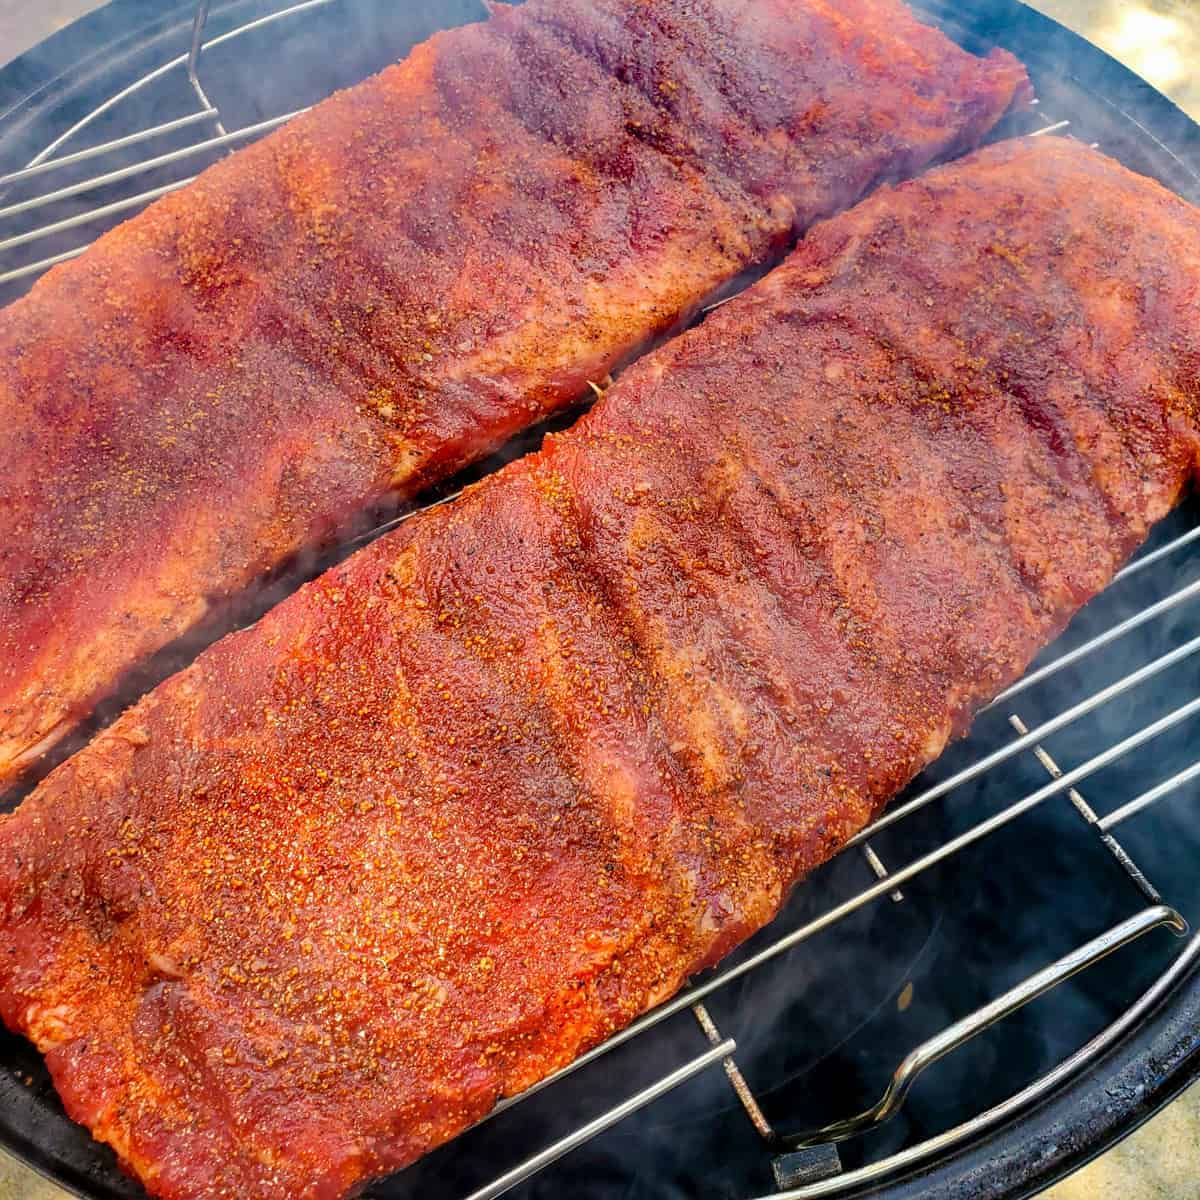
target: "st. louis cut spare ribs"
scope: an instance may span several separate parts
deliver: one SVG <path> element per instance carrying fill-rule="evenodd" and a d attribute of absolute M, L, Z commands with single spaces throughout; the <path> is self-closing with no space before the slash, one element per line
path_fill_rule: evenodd
<path fill-rule="evenodd" d="M 748 267 L 783 251 L 794 232 L 854 201 L 877 180 L 907 176 L 933 160 L 974 146 L 1028 86 L 1023 69 L 1005 53 L 978 60 L 919 22 L 895 0 L 533 0 L 517 9 L 501 4 L 490 21 L 435 36 L 407 59 L 205 172 L 200 180 L 107 235 L 78 261 L 57 268 L 0 317 L 0 788 L 80 722 L 131 670 L 190 629 L 215 627 L 254 581 L 360 522 L 375 506 L 413 495 L 563 405 Z"/>
<path fill-rule="evenodd" d="M 0 1012 L 43 1050 L 68 1111 L 113 1146 L 151 1192 L 171 1199 L 328 1200 L 431 1149 L 656 1003 L 772 917 L 791 885 L 856 833 L 1098 591 L 1195 475 L 1200 447 L 1200 218 L 1184 201 L 1076 143 L 1048 139 L 1001 144 L 873 198 L 814 229 L 783 267 L 627 372 L 571 432 L 355 555 L 172 677 L 49 777 L 0 828 Z"/>

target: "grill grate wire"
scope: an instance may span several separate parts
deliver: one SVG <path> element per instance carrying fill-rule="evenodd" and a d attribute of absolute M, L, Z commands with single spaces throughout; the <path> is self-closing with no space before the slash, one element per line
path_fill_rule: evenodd
<path fill-rule="evenodd" d="M 1200 715 L 1200 695 L 1065 771 L 1041 744 L 1048 737 L 1200 652 L 1198 635 L 1031 728 L 1010 703 L 1070 666 L 1092 659 L 1121 639 L 1200 597 L 1199 579 L 1163 596 L 1028 674 L 999 695 L 988 708 L 1005 706 L 1016 737 L 893 808 L 847 844 L 859 847 L 876 882 L 749 957 L 682 992 L 526 1092 L 499 1102 L 487 1120 L 689 1008 L 710 1048 L 473 1192 L 467 1200 L 492 1200 L 694 1076 L 719 1063 L 774 1162 L 778 1200 L 811 1200 L 885 1177 L 914 1162 L 943 1153 L 1048 1093 L 1106 1051 L 1200 956 L 1200 935 L 1191 938 L 1153 985 L 1120 1017 L 1051 1071 L 1002 1103 L 932 1138 L 857 1169 L 843 1173 L 834 1143 L 872 1128 L 896 1112 L 917 1074 L 933 1061 L 1093 963 L 1152 930 L 1167 927 L 1182 938 L 1189 930 L 1183 917 L 1168 905 L 1112 831 L 1200 778 L 1200 759 L 1100 817 L 1074 786 L 1165 732 Z M 768 1122 L 735 1060 L 736 1041 L 723 1036 L 703 1003 L 706 997 L 883 896 L 902 904 L 900 887 L 1047 801 L 1065 793 L 1081 821 L 1124 869 L 1146 903 L 1145 907 L 918 1046 L 901 1062 L 883 1099 L 864 1113 L 800 1135 L 782 1135 Z M 210 158 L 277 127 L 306 109 L 302 108 L 229 130 L 200 79 L 204 53 L 253 32 L 336 2 L 313 0 L 292 4 L 203 40 L 211 0 L 197 0 L 190 49 L 135 80 L 72 125 L 23 167 L 0 176 L 0 232 L 14 218 L 32 215 L 42 223 L 0 237 L 0 285 L 25 280 L 82 253 L 99 230 L 196 178 L 193 173 L 150 188 L 138 187 L 151 173 Z M 1048 782 L 899 869 L 890 871 L 868 839 L 1028 752 L 1051 777 Z M 71 149 L 96 122 L 132 96 L 174 73 L 182 73 L 199 109 L 91 146 Z M 1168 560 L 1200 540 L 1199 526 L 1136 558 L 1116 575 L 1111 588 Z M 108 171 L 101 169 L 106 157 L 186 130 L 208 131 L 208 136 Z M 77 230 L 86 238 L 66 250 L 21 262 L 13 252 Z M 1072 123 L 1049 118 L 1035 103 L 1031 116 L 1033 136 L 1063 134 Z M 115 185 L 132 190 L 126 196 L 73 211 L 75 199 Z M 99 173 L 55 188 L 56 172 L 95 162 Z M 12 188 L 43 179 L 51 188 L 3 205 Z M 372 532 L 369 538 L 416 515 L 410 511 Z"/>

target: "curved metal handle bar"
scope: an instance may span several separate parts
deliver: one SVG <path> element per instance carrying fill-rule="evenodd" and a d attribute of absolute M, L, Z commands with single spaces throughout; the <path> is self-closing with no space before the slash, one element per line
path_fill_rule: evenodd
<path fill-rule="evenodd" d="M 197 80 L 197 65 L 202 46 L 202 38 L 210 10 L 211 0 L 197 0 L 196 10 L 193 20 L 192 37 L 186 64 L 186 68 L 189 78 L 194 84 Z"/>
<path fill-rule="evenodd" d="M 1154 928 L 1166 925 L 1180 937 L 1188 932 L 1187 922 L 1177 911 L 1165 905 L 1157 905 L 1141 911 L 1041 970 L 999 997 L 953 1024 L 909 1053 L 900 1064 L 882 1098 L 867 1111 L 808 1133 L 780 1136 L 777 1143 L 786 1150 L 843 1141 L 870 1130 L 896 1114 L 916 1079 L 924 1069 L 999 1021 L 1086 968 Z"/>
<path fill-rule="evenodd" d="M 1200 935 L 1194 935 L 1181 953 L 1137 1001 L 1111 1024 L 1035 1082 L 984 1112 L 954 1127 L 879 1161 L 829 1178 L 774 1192 L 758 1200 L 819 1200 L 866 1186 L 872 1186 L 902 1170 L 951 1151 L 978 1135 L 987 1133 L 1028 1107 L 1041 1101 L 1058 1087 L 1077 1075 L 1112 1048 L 1153 1012 L 1181 981 L 1195 975 L 1200 962 Z"/>
<path fill-rule="evenodd" d="M 204 110 L 211 115 L 216 129 L 221 136 L 227 132 L 219 117 L 217 110 L 208 97 L 199 78 L 198 69 L 198 62 L 203 47 L 202 40 L 210 9 L 211 0 L 198 0 L 193 23 L 191 43 L 186 63 L 186 73 L 192 87 Z"/>

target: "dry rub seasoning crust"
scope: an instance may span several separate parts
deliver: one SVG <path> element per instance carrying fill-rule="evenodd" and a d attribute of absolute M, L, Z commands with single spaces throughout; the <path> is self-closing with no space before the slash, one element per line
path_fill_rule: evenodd
<path fill-rule="evenodd" d="M 0 829 L 0 1011 L 42 1048 L 69 1112 L 114 1146 L 152 1192 L 172 1200 L 333 1200 L 364 1178 L 401 1167 L 641 1013 L 772 917 L 790 885 L 847 841 L 1104 584 L 1195 473 L 1200 447 L 1200 221 L 1187 204 L 1081 145 L 1047 139 L 1001 145 L 874 198 L 814 230 L 782 268 L 629 371 L 570 433 L 349 559 L 165 683 L 50 777 Z"/>
<path fill-rule="evenodd" d="M 292 556 L 327 541 L 385 499 L 412 495 L 575 397 L 746 267 L 781 251 L 795 230 L 852 202 L 878 178 L 907 176 L 934 158 L 973 146 L 1028 86 L 1023 69 L 1006 54 L 980 61 L 920 24 L 894 0 L 534 0 L 477 25 L 438 35 L 381 75 L 328 101 L 109 234 L 77 262 L 58 267 L 0 318 L 0 786 L 69 730 L 136 665 L 197 624 L 220 622 L 223 604 Z"/>

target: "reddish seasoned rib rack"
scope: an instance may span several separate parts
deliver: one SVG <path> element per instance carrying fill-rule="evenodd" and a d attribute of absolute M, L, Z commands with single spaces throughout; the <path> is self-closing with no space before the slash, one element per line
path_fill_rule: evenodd
<path fill-rule="evenodd" d="M 165 683 L 53 774 L 0 829 L 0 1006 L 5 1020 L 41 1046 L 67 1106 L 162 1197 L 339 1197 L 358 1180 L 403 1166 L 632 1019 L 772 917 L 790 885 L 849 839 L 1101 587 L 1194 475 L 1200 454 L 1200 223 L 1186 203 L 1078 144 L 1047 139 L 1000 145 L 872 199 L 815 229 L 782 268 L 629 371 L 571 432 L 348 560 Z"/>
<path fill-rule="evenodd" d="M 136 666 L 186 631 L 228 620 L 228 604 L 269 571 L 343 533 L 380 504 L 414 494 L 565 404 L 747 267 L 781 251 L 794 231 L 853 201 L 869 186 L 975 144 L 1029 84 L 1010 55 L 976 59 L 916 22 L 897 0 L 535 0 L 480 24 L 437 36 L 375 79 L 338 95 L 105 237 L 79 261 L 57 269 L 0 317 L 0 789 L 72 728 Z"/>

